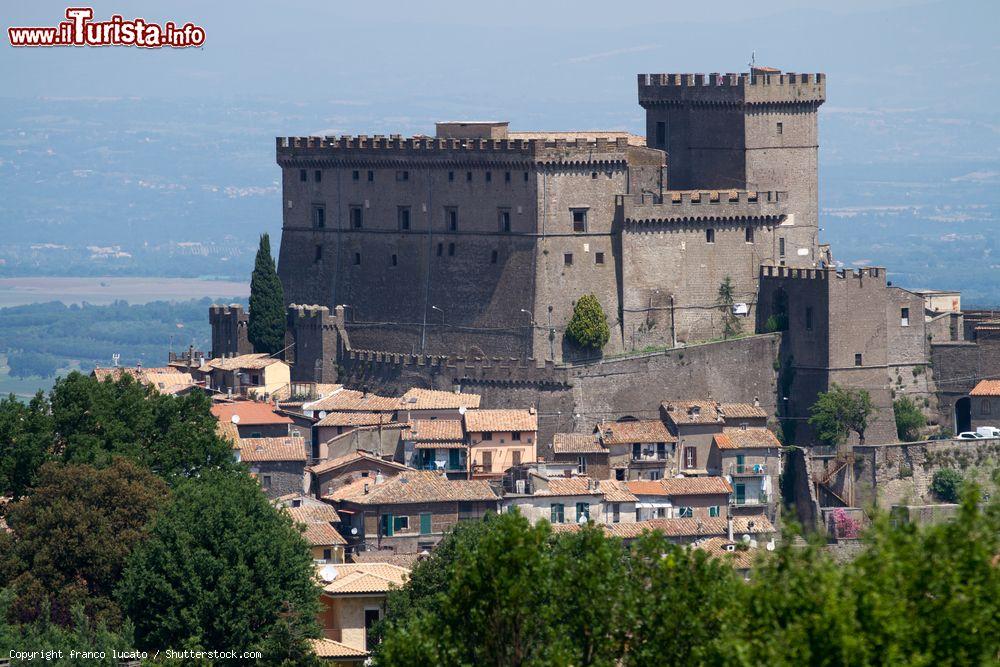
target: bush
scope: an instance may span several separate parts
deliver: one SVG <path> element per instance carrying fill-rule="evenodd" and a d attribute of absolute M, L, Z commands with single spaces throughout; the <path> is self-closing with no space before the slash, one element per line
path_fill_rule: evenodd
<path fill-rule="evenodd" d="M 940 501 L 950 503 L 957 503 L 961 496 L 961 491 L 965 481 L 960 473 L 954 469 L 946 468 L 936 471 L 933 477 L 930 489 L 934 496 Z"/>
<path fill-rule="evenodd" d="M 914 400 L 908 397 L 903 397 L 894 401 L 893 405 L 898 438 L 904 442 L 912 442 L 919 439 L 920 431 L 926 424 L 926 419 Z"/>
<path fill-rule="evenodd" d="M 587 349 L 601 350 L 610 338 L 610 330 L 607 322 L 607 318 L 596 296 L 592 295 L 583 295 L 575 304 L 572 317 L 567 327 L 566 332 L 567 337 L 579 347 Z"/>

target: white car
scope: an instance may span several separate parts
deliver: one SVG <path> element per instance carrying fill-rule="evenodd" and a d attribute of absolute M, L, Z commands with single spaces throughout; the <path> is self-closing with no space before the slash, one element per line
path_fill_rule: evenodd
<path fill-rule="evenodd" d="M 958 434 L 957 439 L 984 439 L 987 437 L 979 433 L 970 431 Z"/>

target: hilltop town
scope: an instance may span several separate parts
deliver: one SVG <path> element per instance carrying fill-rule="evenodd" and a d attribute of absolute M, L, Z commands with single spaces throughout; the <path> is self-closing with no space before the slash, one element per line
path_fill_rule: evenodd
<path fill-rule="evenodd" d="M 208 394 L 221 436 L 276 506 L 287 508 L 309 542 L 323 592 L 318 656 L 345 662 L 364 660 L 372 646 L 368 631 L 385 612 L 384 597 L 460 523 L 511 512 L 563 534 L 594 525 L 627 544 L 650 532 L 725 561 L 745 577 L 782 542 L 782 526 L 790 518 L 823 537 L 837 558 L 851 558 L 874 511 L 889 512 L 899 523 L 936 523 L 955 514 L 958 498 L 943 492 L 945 477 L 977 482 L 990 493 L 1000 454 L 1000 331 L 1000 314 L 962 308 L 960 293 L 892 285 L 884 267 L 843 268 L 820 238 L 817 202 L 818 108 L 826 100 L 826 76 L 756 67 L 746 74 L 640 74 L 637 99 L 646 112 L 646 137 L 617 131 L 514 132 L 505 122 L 438 122 L 434 136 L 278 137 L 284 222 L 277 268 L 283 295 L 278 347 L 260 350 L 251 341 L 252 312 L 237 304 L 211 306 L 212 350 L 172 354 L 163 368 L 96 368 L 97 379 L 131 377 L 161 395 Z M 817 417 L 831 396 L 859 402 L 864 419 L 829 425 Z M 576 323 L 586 301 L 605 333 L 584 340 Z"/>

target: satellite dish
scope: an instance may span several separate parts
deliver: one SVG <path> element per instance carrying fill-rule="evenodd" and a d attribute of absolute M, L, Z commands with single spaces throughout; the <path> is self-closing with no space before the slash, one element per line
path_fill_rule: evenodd
<path fill-rule="evenodd" d="M 318 414 L 318 415 L 320 419 L 324 419 L 327 415 L 327 412 L 325 411 L 320 411 Z"/>
<path fill-rule="evenodd" d="M 581 524 L 587 523 L 588 519 L 586 515 L 581 515 L 578 519 L 578 523 Z"/>
<path fill-rule="evenodd" d="M 358 534 L 358 530 L 356 527 L 352 527 L 350 533 L 351 531 L 351 535 L 356 535 Z"/>
<path fill-rule="evenodd" d="M 775 544 L 773 540 L 767 543 L 765 547 L 767 551 L 774 551 L 775 549 Z"/>
<path fill-rule="evenodd" d="M 333 582 L 338 577 L 338 571 L 333 565 L 327 564 L 322 567 L 319 572 L 319 576 L 324 582 L 329 583 Z"/>
<path fill-rule="evenodd" d="M 238 424 L 240 422 L 240 418 L 238 414 L 234 414 L 231 418 L 231 422 L 234 424 Z"/>
<path fill-rule="evenodd" d="M 742 537 L 742 541 L 749 544 L 751 540 L 751 536 L 748 534 L 744 534 Z"/>
<path fill-rule="evenodd" d="M 466 414 L 467 409 L 464 405 L 459 408 L 459 412 L 461 416 L 462 415 Z"/>

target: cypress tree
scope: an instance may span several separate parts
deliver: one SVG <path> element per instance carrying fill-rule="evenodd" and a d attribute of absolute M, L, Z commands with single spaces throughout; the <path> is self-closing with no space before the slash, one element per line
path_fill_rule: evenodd
<path fill-rule="evenodd" d="M 283 348 L 285 325 L 283 289 L 277 274 L 274 261 L 271 255 L 269 237 L 265 232 L 260 238 L 260 243 L 251 280 L 249 307 L 248 338 L 257 353 L 275 354 Z"/>

